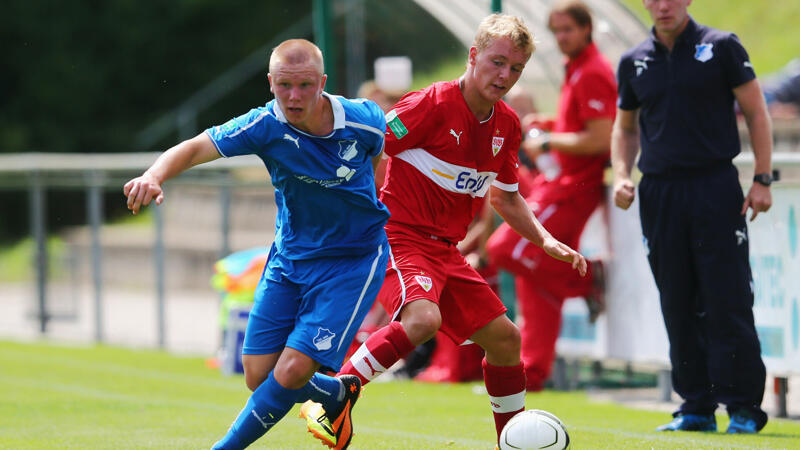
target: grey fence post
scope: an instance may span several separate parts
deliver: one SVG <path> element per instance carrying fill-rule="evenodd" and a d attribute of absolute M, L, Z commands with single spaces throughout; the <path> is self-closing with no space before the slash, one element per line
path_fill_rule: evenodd
<path fill-rule="evenodd" d="M 38 300 L 38 316 L 41 334 L 45 334 L 49 316 L 47 308 L 47 287 L 48 265 L 46 226 L 46 203 L 45 190 L 40 171 L 35 169 L 32 174 L 29 200 L 30 204 L 30 222 L 36 246 L 34 260 L 36 275 L 36 288 Z"/>
<path fill-rule="evenodd" d="M 93 171 L 88 174 L 89 182 L 87 194 L 87 202 L 88 206 L 87 211 L 90 227 L 92 276 L 94 291 L 95 317 L 95 339 L 98 343 L 103 341 L 103 330 L 102 321 L 103 313 L 102 290 L 102 257 L 101 240 L 100 236 L 103 217 L 102 188 L 103 190 L 103 175 L 97 171 Z"/>
<path fill-rule="evenodd" d="M 660 393 L 660 400 L 663 402 L 667 402 L 671 401 L 672 397 L 672 390 L 671 369 L 660 369 L 658 373 L 658 385 Z"/>
<path fill-rule="evenodd" d="M 165 263 L 163 214 L 162 207 L 152 203 L 154 214 L 155 239 L 154 246 L 156 293 L 156 298 L 157 342 L 159 348 L 165 348 Z"/>
<path fill-rule="evenodd" d="M 231 252 L 230 239 L 230 219 L 232 191 L 230 184 L 229 176 L 226 176 L 220 188 L 220 211 L 221 215 L 220 222 L 221 239 L 220 258 L 224 258 Z"/>
<path fill-rule="evenodd" d="M 788 377 L 774 377 L 776 400 L 776 416 L 779 417 L 784 418 L 788 417 L 787 404 L 788 381 Z"/>

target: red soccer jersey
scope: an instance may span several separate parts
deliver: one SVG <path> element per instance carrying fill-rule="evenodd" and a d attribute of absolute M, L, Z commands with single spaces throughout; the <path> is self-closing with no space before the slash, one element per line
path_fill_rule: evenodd
<path fill-rule="evenodd" d="M 460 90 L 458 80 L 435 83 L 423 90 L 410 93 L 403 97 L 387 115 L 387 133 L 384 152 L 391 157 L 387 170 L 386 181 L 382 189 L 381 200 L 392 212 L 386 230 L 407 228 L 454 243 L 463 239 L 470 223 L 482 207 L 490 185 L 512 192 L 517 191 L 518 150 L 521 138 L 520 124 L 516 115 L 508 105 L 501 101 L 495 104 L 491 117 L 483 122 L 479 121 L 470 110 Z"/>
<path fill-rule="evenodd" d="M 597 49 L 594 43 L 590 43 L 578 57 L 568 62 L 559 100 L 557 119 L 553 128 L 553 132 L 577 132 L 585 129 L 587 121 L 600 118 L 615 119 L 617 87 L 613 71 L 609 63 Z M 566 198 L 602 186 L 604 169 L 609 159 L 608 149 L 601 155 L 583 156 L 559 152 L 555 146 L 553 154 L 561 167 L 561 171 L 558 177 L 549 181 L 541 174 L 535 181 L 532 193 L 535 199 L 539 196 Z"/>

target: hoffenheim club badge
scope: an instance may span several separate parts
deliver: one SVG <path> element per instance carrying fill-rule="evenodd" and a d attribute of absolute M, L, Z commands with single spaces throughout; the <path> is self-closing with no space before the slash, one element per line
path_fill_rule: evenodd
<path fill-rule="evenodd" d="M 713 58 L 713 43 L 704 43 L 696 45 L 696 52 L 694 56 L 695 59 L 701 62 L 706 62 Z"/>

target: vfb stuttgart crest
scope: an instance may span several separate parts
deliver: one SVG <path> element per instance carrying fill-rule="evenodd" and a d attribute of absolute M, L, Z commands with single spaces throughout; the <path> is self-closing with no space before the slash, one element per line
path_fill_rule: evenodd
<path fill-rule="evenodd" d="M 501 149 L 504 141 L 504 138 L 499 136 L 493 136 L 492 139 L 492 148 L 493 156 L 496 156 Z"/>
<path fill-rule="evenodd" d="M 420 286 L 421 287 L 427 292 L 429 292 L 432 287 L 433 283 L 431 278 L 426 276 L 416 275 L 415 279 Z"/>

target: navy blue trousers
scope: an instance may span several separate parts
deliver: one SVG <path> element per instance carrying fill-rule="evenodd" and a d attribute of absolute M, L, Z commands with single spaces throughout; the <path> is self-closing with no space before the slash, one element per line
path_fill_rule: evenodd
<path fill-rule="evenodd" d="M 713 414 L 719 402 L 725 404 L 729 413 L 744 410 L 751 414 L 761 429 L 768 418 L 760 406 L 764 392 L 766 372 L 760 353 L 760 345 L 754 324 L 752 276 L 749 261 L 749 239 L 745 217 L 740 214 L 743 203 L 743 194 L 734 165 L 725 165 L 705 171 L 666 176 L 645 175 L 639 187 L 641 222 L 650 266 L 660 293 L 661 308 L 670 344 L 673 388 L 684 400 L 678 413 Z"/>

